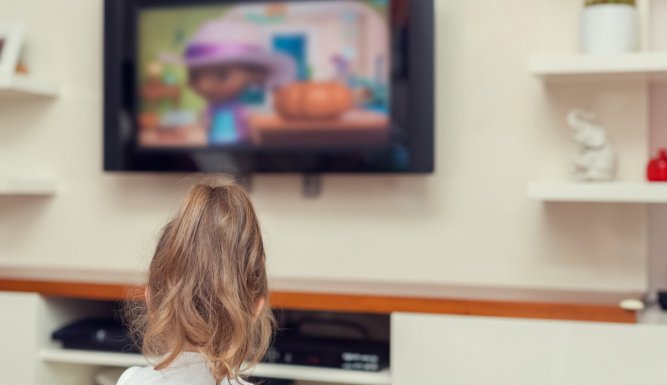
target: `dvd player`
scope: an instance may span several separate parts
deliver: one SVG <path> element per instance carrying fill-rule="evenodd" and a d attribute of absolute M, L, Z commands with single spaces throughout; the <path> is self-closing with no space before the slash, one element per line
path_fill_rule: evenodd
<path fill-rule="evenodd" d="M 314 366 L 376 372 L 389 367 L 389 343 L 364 340 L 329 338 L 305 336 L 294 333 L 280 332 L 276 337 L 273 344 L 262 361 L 268 363 Z"/>

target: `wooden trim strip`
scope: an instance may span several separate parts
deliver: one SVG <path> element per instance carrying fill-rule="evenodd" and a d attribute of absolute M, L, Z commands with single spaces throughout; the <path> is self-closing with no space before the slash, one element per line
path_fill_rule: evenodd
<path fill-rule="evenodd" d="M 522 318 L 629 323 L 636 323 L 636 314 L 622 310 L 618 306 L 563 303 L 537 302 L 522 302 L 454 299 L 349 295 L 288 292 L 273 292 L 271 296 L 272 307 L 286 309 L 376 313 L 406 312 L 463 315 L 488 316 Z"/>
<path fill-rule="evenodd" d="M 120 301 L 128 299 L 138 299 L 142 298 L 144 286 L 115 284 L 95 283 L 46 281 L 3 279 L 0 282 L 0 291 L 31 292 L 37 293 L 45 296 L 64 297 L 68 297 L 82 299 L 99 300 Z"/>
<path fill-rule="evenodd" d="M 523 318 L 630 323 L 636 323 L 636 314 L 625 311 L 616 306 L 567 303 L 498 301 L 388 296 L 335 294 L 302 292 L 273 291 L 270 299 L 272 306 L 279 309 L 388 314 L 392 312 L 407 312 Z M 143 295 L 143 286 L 114 284 L 0 279 L 0 291 L 33 292 L 46 296 L 67 297 L 83 299 L 120 301 L 128 299 L 141 299 Z"/>

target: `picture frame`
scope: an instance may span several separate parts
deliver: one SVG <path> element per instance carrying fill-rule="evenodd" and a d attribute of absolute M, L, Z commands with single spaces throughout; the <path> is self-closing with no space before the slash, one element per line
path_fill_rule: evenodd
<path fill-rule="evenodd" d="M 25 28 L 23 23 L 19 21 L 0 21 L 0 85 L 5 84 L 10 82 L 16 71 L 16 67 L 19 61 L 22 47 L 23 46 L 24 32 Z"/>

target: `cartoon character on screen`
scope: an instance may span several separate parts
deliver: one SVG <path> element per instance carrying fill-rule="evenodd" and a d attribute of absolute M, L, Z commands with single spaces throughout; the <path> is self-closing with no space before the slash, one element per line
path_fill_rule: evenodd
<path fill-rule="evenodd" d="M 190 87 L 197 93 L 208 101 L 208 106 L 204 113 L 204 123 L 208 129 L 208 139 L 210 145 L 221 145 L 243 143 L 250 139 L 247 113 L 241 99 L 245 92 L 258 87 L 268 90 L 273 90 L 296 79 L 297 68 L 292 58 L 284 54 L 272 52 L 259 29 L 251 23 L 218 20 L 205 23 L 187 44 L 184 54 L 185 63 L 188 69 Z"/>

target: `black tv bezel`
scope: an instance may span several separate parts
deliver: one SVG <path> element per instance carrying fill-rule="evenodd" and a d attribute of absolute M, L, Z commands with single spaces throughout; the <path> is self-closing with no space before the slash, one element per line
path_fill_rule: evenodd
<path fill-rule="evenodd" d="M 407 15 L 401 13 L 402 20 L 391 19 L 390 32 L 393 39 L 401 33 L 407 46 L 403 47 L 402 66 L 398 74 L 392 67 L 392 109 L 401 108 L 400 118 L 409 130 L 409 140 L 407 146 L 410 151 L 409 165 L 403 169 L 363 165 L 343 166 L 346 154 L 294 154 L 287 152 L 270 151 L 265 154 L 254 152 L 236 152 L 212 147 L 172 150 L 136 151 L 136 143 L 133 139 L 136 132 L 133 121 L 136 92 L 136 16 L 141 8 L 239 3 L 239 0 L 105 0 L 104 13 L 104 170 L 130 172 L 221 172 L 235 174 L 268 173 L 326 173 L 347 174 L 351 173 L 408 174 L 432 173 L 434 169 L 435 118 L 434 103 L 435 76 L 434 69 L 434 0 L 391 0 L 391 6 L 407 10 Z M 314 2 L 326 0 L 242 0 L 246 2 Z M 322 162 L 322 156 L 332 162 Z M 396 92 L 396 85 L 401 88 L 401 92 Z M 337 162 L 336 156 L 340 157 L 342 162 Z M 324 163 L 335 166 L 324 167 Z M 261 156 L 261 162 L 255 160 Z"/>

